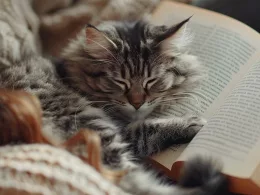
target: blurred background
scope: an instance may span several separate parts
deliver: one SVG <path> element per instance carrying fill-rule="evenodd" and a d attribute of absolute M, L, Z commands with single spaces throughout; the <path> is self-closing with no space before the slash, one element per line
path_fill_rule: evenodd
<path fill-rule="evenodd" d="M 193 5 L 211 10 L 230 16 L 245 23 L 259 32 L 260 32 L 260 0 L 190 0 L 189 3 L 193 4 Z"/>
<path fill-rule="evenodd" d="M 153 10 L 157 7 L 161 0 L 31 0 L 33 8 L 40 21 L 40 33 L 42 42 L 43 50 L 48 53 L 54 56 L 59 56 L 62 48 L 67 44 L 68 40 L 74 36 L 82 27 L 88 23 L 95 25 L 105 20 L 133 20 L 141 18 L 146 14 L 152 13 Z M 172 1 L 176 1 L 215 11 L 229 16 L 241 21 L 257 31 L 260 32 L 260 0 L 169 0 Z"/>

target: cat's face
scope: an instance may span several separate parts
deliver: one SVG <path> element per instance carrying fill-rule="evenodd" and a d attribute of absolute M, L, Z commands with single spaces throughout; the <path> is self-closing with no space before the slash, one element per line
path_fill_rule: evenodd
<path fill-rule="evenodd" d="M 157 105 L 169 104 L 174 100 L 184 96 L 197 84 L 201 77 L 201 71 L 195 57 L 183 53 L 182 48 L 187 42 L 182 26 L 188 21 L 186 20 L 172 27 L 160 26 L 153 26 L 144 22 L 134 22 L 130 23 L 114 22 L 107 22 L 97 27 L 87 26 L 77 39 L 72 42 L 64 52 L 63 56 L 65 60 L 65 65 L 66 75 L 73 87 L 88 95 L 89 99 L 93 101 L 104 101 L 104 105 L 109 107 L 115 108 L 123 114 L 136 118 L 149 114 Z"/>

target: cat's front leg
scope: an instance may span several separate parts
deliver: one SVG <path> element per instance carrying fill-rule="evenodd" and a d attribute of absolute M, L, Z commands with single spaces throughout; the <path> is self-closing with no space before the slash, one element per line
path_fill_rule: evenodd
<path fill-rule="evenodd" d="M 131 143 L 134 151 L 138 156 L 147 156 L 165 149 L 175 144 L 180 144 L 189 142 L 205 124 L 206 120 L 200 117 L 196 116 L 189 115 L 184 117 L 177 117 L 158 119 L 147 119 L 143 121 L 139 121 L 129 124 L 126 128 L 124 134 L 125 139 Z"/>

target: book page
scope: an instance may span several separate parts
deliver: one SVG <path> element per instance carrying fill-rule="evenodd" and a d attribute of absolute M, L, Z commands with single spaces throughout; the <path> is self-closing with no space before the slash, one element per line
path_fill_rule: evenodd
<path fill-rule="evenodd" d="M 260 162 L 260 154 L 259 150 L 260 146 L 260 58 L 257 63 L 255 63 L 248 74 L 237 85 L 225 101 L 218 111 L 192 141 L 181 155 L 179 160 L 187 160 L 187 158 L 198 154 L 206 155 L 210 155 L 224 163 L 224 173 L 237 177 L 250 177 Z"/>
<path fill-rule="evenodd" d="M 153 156 L 150 160 L 154 160 L 159 164 L 161 165 L 169 171 L 171 170 L 173 163 L 174 162 L 179 158 L 182 153 L 186 148 L 188 144 L 179 144 L 164 151 L 159 154 Z"/>
<path fill-rule="evenodd" d="M 260 37 L 258 33 L 245 25 L 233 19 L 226 16 L 202 9 L 178 3 L 165 1 L 158 7 L 153 16 L 153 22 L 160 25 L 164 24 L 169 25 L 177 23 L 193 15 L 191 20 L 188 25 L 191 31 L 194 35 L 193 43 L 190 45 L 189 52 L 194 55 L 198 56 L 203 65 L 207 68 L 208 75 L 203 82 L 201 87 L 197 91 L 197 101 L 190 101 L 183 103 L 178 103 L 170 108 L 167 113 L 159 110 L 155 112 L 155 116 L 170 115 L 181 115 L 190 110 L 196 113 L 201 114 L 207 119 L 210 119 L 224 101 L 233 88 L 249 70 L 253 62 L 255 61 L 259 54 L 256 52 L 260 50 L 260 45 L 259 43 Z M 167 167 L 169 166 L 170 162 L 174 162 L 179 155 L 174 155 L 175 149 L 171 149 L 151 157 L 157 162 Z M 181 147 L 181 151 L 185 148 Z"/>
<path fill-rule="evenodd" d="M 259 34 L 245 25 L 237 21 L 226 16 L 202 9 L 179 3 L 164 1 L 155 12 L 153 16 L 153 22 L 160 25 L 164 24 L 169 25 L 175 24 L 193 15 L 188 25 L 189 30 L 194 35 L 194 39 L 190 46 L 187 48 L 191 54 L 198 56 L 200 61 L 207 71 L 207 76 L 202 83 L 201 87 L 196 90 L 196 98 L 184 102 L 178 102 L 167 111 L 166 115 L 176 115 L 180 116 L 190 110 L 198 114 L 203 114 L 206 119 L 209 119 L 216 110 L 216 105 L 219 105 L 223 101 L 230 91 L 230 90 L 247 71 L 250 67 L 251 62 L 255 60 L 256 52 L 260 50 L 260 46 L 259 42 L 260 38 Z M 155 114 L 156 116 L 163 114 L 159 109 Z"/>

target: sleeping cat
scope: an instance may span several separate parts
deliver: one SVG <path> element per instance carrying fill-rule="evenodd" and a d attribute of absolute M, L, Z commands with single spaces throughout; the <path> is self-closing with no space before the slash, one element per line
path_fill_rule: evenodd
<path fill-rule="evenodd" d="M 179 118 L 175 117 L 160 119 L 152 119 L 148 116 L 155 109 L 185 95 L 197 86 L 202 77 L 203 70 L 195 57 L 181 52 L 181 48 L 187 39 L 184 34 L 185 30 L 178 32 L 188 20 L 186 20 L 168 29 L 164 26 L 154 27 L 143 22 L 131 23 L 123 23 L 107 22 L 99 26 L 98 29 L 93 26 L 88 25 L 84 31 L 73 41 L 69 45 L 63 52 L 63 61 L 58 65 L 57 69 L 59 74 L 67 84 L 76 90 L 91 101 L 97 101 L 99 107 L 103 108 L 113 120 L 120 128 L 124 139 L 132 144 L 135 153 L 139 156 L 146 156 L 168 147 L 174 143 L 181 142 L 190 141 L 203 125 L 205 121 L 197 116 L 188 116 Z"/>
<path fill-rule="evenodd" d="M 62 62 L 55 67 L 50 61 L 32 53 L 24 58 L 22 62 L 13 63 L 13 66 L 0 69 L 0 84 L 2 88 L 23 89 L 34 94 L 40 99 L 43 110 L 43 130 L 45 134 L 65 139 L 74 134 L 78 129 L 85 128 L 93 129 L 99 133 L 102 141 L 102 155 L 104 165 L 116 169 L 129 169 L 129 173 L 120 180 L 119 186 L 131 194 L 144 195 L 200 195 L 223 194 L 226 189 L 226 181 L 217 168 L 213 163 L 197 158 L 188 163 L 179 185 L 171 186 L 163 184 L 150 172 L 145 171 L 134 159 L 144 157 L 160 151 L 174 144 L 190 141 L 205 123 L 203 119 L 197 116 L 189 115 L 181 117 L 161 118 L 152 118 L 150 113 L 167 103 L 174 103 L 174 99 L 180 99 L 195 88 L 201 79 L 203 71 L 195 57 L 185 53 L 186 40 L 185 25 L 188 19 L 171 27 L 161 26 L 154 26 L 143 21 L 133 22 L 106 22 L 96 27 L 89 25 L 85 27 L 76 39 L 72 41 L 64 51 Z"/>

